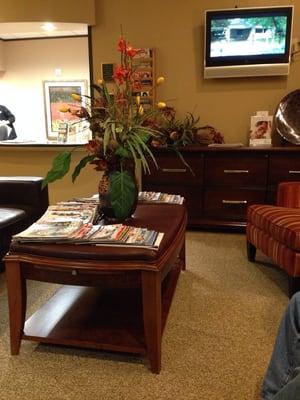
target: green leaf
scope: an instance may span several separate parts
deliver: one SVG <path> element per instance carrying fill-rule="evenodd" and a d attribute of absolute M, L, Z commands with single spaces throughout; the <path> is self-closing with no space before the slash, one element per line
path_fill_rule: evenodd
<path fill-rule="evenodd" d="M 189 169 L 193 176 L 195 176 L 195 174 L 191 167 L 190 166 L 185 160 L 183 156 L 177 148 L 173 146 L 169 146 L 170 149 L 174 150 L 177 155 L 185 166 Z"/>
<path fill-rule="evenodd" d="M 115 214 L 116 218 L 120 219 L 124 219 L 129 216 L 134 204 L 136 200 L 137 192 L 137 188 L 135 182 L 134 177 L 126 171 L 117 171 L 109 175 L 110 182 L 109 189 L 109 195 L 111 204 Z"/>
<path fill-rule="evenodd" d="M 88 155 L 81 159 L 79 163 L 76 166 L 73 172 L 72 177 L 72 182 L 74 183 L 76 179 L 80 173 L 82 169 L 83 168 L 91 161 L 95 158 L 95 155 Z"/>
<path fill-rule="evenodd" d="M 123 158 L 129 158 L 131 157 L 131 153 L 125 148 L 123 146 L 120 146 L 116 149 L 115 154 L 115 155 L 119 156 Z"/>
<path fill-rule="evenodd" d="M 107 147 L 111 137 L 111 128 L 109 123 L 107 123 L 105 127 L 104 135 L 103 140 L 103 153 L 106 154 Z"/>
<path fill-rule="evenodd" d="M 132 136 L 131 141 L 132 141 L 132 145 L 135 149 L 139 155 L 142 165 L 143 169 L 145 173 L 149 173 L 150 175 L 150 169 L 146 158 L 140 144 L 136 139 L 134 136 Z"/>
<path fill-rule="evenodd" d="M 134 131 L 134 136 L 138 141 L 141 145 L 144 150 L 145 154 L 146 153 L 152 158 L 153 162 L 157 169 L 158 169 L 158 165 L 156 160 L 152 152 L 148 146 L 148 145 L 144 143 L 142 139 L 139 137 L 138 133 L 135 133 Z"/>
<path fill-rule="evenodd" d="M 58 154 L 54 159 L 52 165 L 52 167 L 48 172 L 42 183 L 42 187 L 44 187 L 48 184 L 60 179 L 66 175 L 70 169 L 71 157 L 72 152 L 68 151 L 64 151 L 64 152 Z"/>
<path fill-rule="evenodd" d="M 138 162 L 138 158 L 134 148 L 130 142 L 131 141 L 127 141 L 127 144 L 128 146 L 133 159 L 134 159 L 135 164 L 136 166 Z"/>
<path fill-rule="evenodd" d="M 109 94 L 105 81 L 103 84 L 103 89 L 104 97 L 107 103 L 110 105 L 112 101 L 111 95 Z"/>

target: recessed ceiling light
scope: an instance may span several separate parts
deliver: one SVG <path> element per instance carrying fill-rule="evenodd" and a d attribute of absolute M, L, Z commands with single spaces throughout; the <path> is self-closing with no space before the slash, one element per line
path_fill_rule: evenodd
<path fill-rule="evenodd" d="M 47 22 L 45 23 L 40 27 L 44 30 L 47 31 L 53 31 L 57 29 L 57 28 L 53 23 Z"/>

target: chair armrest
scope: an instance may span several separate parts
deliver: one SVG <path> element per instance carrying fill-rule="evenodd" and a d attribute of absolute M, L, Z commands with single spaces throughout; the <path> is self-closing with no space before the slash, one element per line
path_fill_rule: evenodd
<path fill-rule="evenodd" d="M 48 187 L 42 188 L 43 177 L 20 176 L 8 177 L 0 177 L 0 205 L 19 208 L 26 210 L 26 212 L 30 211 L 31 216 L 33 220 L 37 219 L 44 213 L 48 206 L 49 202 L 48 191 Z"/>

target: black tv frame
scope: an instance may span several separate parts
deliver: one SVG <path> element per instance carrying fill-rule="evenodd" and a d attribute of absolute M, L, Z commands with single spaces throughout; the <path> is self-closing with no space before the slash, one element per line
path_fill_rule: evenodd
<path fill-rule="evenodd" d="M 204 72 L 207 78 L 222 77 L 247 76 L 272 75 L 283 75 L 288 73 L 291 54 L 293 11 L 294 7 L 292 5 L 288 6 L 260 7 L 239 8 L 216 10 L 207 10 L 205 13 L 205 40 L 204 63 Z M 262 17 L 265 16 L 287 16 L 287 26 L 285 50 L 283 54 L 263 54 L 243 56 L 236 55 L 232 56 L 210 57 L 211 31 L 211 21 L 217 19 L 251 17 Z M 254 68 L 243 68 L 248 66 L 258 66 L 257 73 Z M 215 72 L 210 75 L 209 69 L 213 67 Z M 275 68 L 273 73 L 271 66 L 279 65 L 279 68 Z M 280 64 L 288 67 L 286 68 L 280 68 Z M 218 66 L 220 68 L 218 74 Z M 244 75 L 242 71 L 246 71 Z M 228 71 L 225 70 L 228 66 Z"/>

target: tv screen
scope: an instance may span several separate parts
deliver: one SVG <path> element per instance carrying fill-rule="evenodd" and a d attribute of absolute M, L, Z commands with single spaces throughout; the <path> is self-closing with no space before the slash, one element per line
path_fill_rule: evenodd
<path fill-rule="evenodd" d="M 289 71 L 293 6 L 277 7 L 240 8 L 221 10 L 214 10 L 206 11 L 205 24 L 205 51 L 204 74 L 205 78 L 231 77 L 238 76 L 279 75 L 286 75 Z"/>

